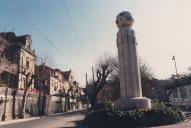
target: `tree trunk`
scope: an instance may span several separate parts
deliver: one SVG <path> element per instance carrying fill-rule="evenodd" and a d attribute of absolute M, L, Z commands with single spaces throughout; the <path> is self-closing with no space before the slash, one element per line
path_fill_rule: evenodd
<path fill-rule="evenodd" d="M 60 104 L 60 112 L 63 112 L 62 99 L 62 95 L 60 98 L 60 102 L 59 100 Z"/>
<path fill-rule="evenodd" d="M 49 114 L 49 109 L 51 97 L 51 95 L 47 96 L 48 101 L 46 113 L 48 117 Z"/>
<path fill-rule="evenodd" d="M 93 107 L 97 104 L 96 103 L 97 94 L 93 94 L 92 98 L 91 99 L 91 107 Z"/>
<path fill-rule="evenodd" d="M 4 107 L 4 112 L 2 116 L 2 121 L 5 121 L 6 119 L 6 115 L 7 103 L 7 99 L 8 87 L 6 87 L 5 94 Z"/>
<path fill-rule="evenodd" d="M 26 104 L 27 94 L 28 88 L 25 88 L 24 91 L 22 102 L 20 114 L 19 118 L 25 118 L 25 112 Z"/>
<path fill-rule="evenodd" d="M 67 97 L 65 95 L 65 97 L 64 109 L 65 113 L 67 110 Z"/>
<path fill-rule="evenodd" d="M 14 89 L 12 93 L 13 99 L 12 112 L 12 118 L 15 119 L 16 119 L 16 114 L 15 109 L 16 99 L 17 89 L 15 89 L 15 91 Z"/>
<path fill-rule="evenodd" d="M 68 95 L 67 102 L 67 109 L 70 110 L 71 109 L 70 106 L 71 106 L 70 103 L 70 97 Z"/>
<path fill-rule="evenodd" d="M 175 89 L 171 89 L 166 95 L 166 100 L 167 104 L 170 104 L 170 96 L 173 92 Z"/>
<path fill-rule="evenodd" d="M 42 108 L 42 115 L 45 115 L 46 109 L 46 95 L 47 94 L 43 93 L 43 97 Z"/>
<path fill-rule="evenodd" d="M 41 92 L 39 92 L 38 101 L 38 115 L 41 116 L 42 114 L 42 103 L 41 100 L 42 102 L 41 98 L 42 100 L 41 96 Z"/>

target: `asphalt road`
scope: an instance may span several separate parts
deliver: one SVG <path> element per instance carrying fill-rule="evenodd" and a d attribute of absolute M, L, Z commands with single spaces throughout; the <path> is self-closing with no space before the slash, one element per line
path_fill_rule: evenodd
<path fill-rule="evenodd" d="M 88 128 L 84 126 L 78 124 L 78 125 L 75 123 L 81 120 L 85 117 L 85 112 L 83 109 L 82 111 L 78 111 L 66 113 L 60 115 L 56 115 L 47 117 L 43 117 L 39 119 L 28 121 L 17 123 L 10 124 L 6 125 L 0 126 L 0 128 Z M 159 126 L 153 127 L 151 128 L 191 128 L 191 119 L 189 115 L 191 115 L 191 113 L 187 113 L 188 117 L 189 117 L 187 121 L 180 123 L 172 125 L 163 126 Z"/>
<path fill-rule="evenodd" d="M 79 128 L 83 128 L 81 127 L 76 125 L 76 121 L 77 122 L 81 120 L 85 117 L 84 112 L 85 111 L 78 111 L 74 112 L 71 112 L 59 115 L 52 116 L 46 117 L 42 117 L 42 118 L 30 121 L 23 122 L 11 124 L 6 125 L 2 126 L 0 126 L 0 128 L 76 128 L 74 127 Z"/>

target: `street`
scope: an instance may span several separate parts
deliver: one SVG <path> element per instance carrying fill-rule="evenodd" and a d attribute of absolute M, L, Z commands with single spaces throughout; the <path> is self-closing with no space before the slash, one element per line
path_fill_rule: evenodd
<path fill-rule="evenodd" d="M 76 122 L 80 121 L 81 119 L 82 121 L 85 116 L 85 114 L 84 110 L 80 110 L 82 111 L 77 111 L 64 113 L 62 114 L 54 115 L 47 117 L 43 116 L 43 117 L 39 119 L 31 120 L 23 122 L 9 124 L 0 126 L 0 128 L 87 128 L 87 127 L 83 125 L 83 126 L 79 124 L 77 126 Z M 190 117 L 187 121 L 180 123 L 171 125 L 161 126 L 151 127 L 154 128 L 191 128 L 191 122 Z"/>
<path fill-rule="evenodd" d="M 6 125 L 0 126 L 0 128 L 72 128 L 76 127 L 76 123 L 75 122 L 83 119 L 85 116 L 82 111 L 78 111 L 74 112 L 71 112 L 59 115 L 57 115 L 46 117 L 42 117 L 42 118 L 30 121 L 23 122 L 10 124 Z M 77 126 L 77 128 L 80 128 L 80 126 Z"/>

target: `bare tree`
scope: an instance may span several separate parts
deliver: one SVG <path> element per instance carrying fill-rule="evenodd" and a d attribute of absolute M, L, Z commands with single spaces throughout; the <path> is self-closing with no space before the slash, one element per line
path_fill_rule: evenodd
<path fill-rule="evenodd" d="M 102 58 L 101 56 L 97 62 L 96 67 L 96 80 L 91 87 L 91 91 L 92 89 L 90 97 L 91 106 L 94 106 L 97 102 L 97 96 L 100 91 L 106 84 L 108 80 L 108 77 L 113 70 L 111 64 L 112 66 L 111 62 L 113 61 L 111 61 L 113 58 L 107 55 L 104 55 Z"/>
<path fill-rule="evenodd" d="M 53 64 L 53 60 L 46 52 L 45 54 L 41 54 L 41 56 L 38 56 L 38 63 L 37 61 L 38 65 L 43 65 L 42 66 L 42 67 L 40 70 L 38 66 L 37 66 L 35 70 L 36 77 L 35 84 L 36 82 L 35 87 L 38 91 L 39 89 L 38 103 L 38 107 L 39 115 L 45 115 L 45 111 L 46 107 L 48 108 L 49 106 L 46 106 L 46 102 L 47 96 L 49 93 L 49 89 L 47 85 L 46 86 L 48 79 L 49 81 L 49 77 L 45 68 L 46 65 L 49 65 L 51 68 Z"/>
<path fill-rule="evenodd" d="M 37 64 L 40 65 L 45 64 L 51 67 L 55 67 L 55 63 L 53 62 L 55 62 L 53 58 L 53 56 L 52 58 L 49 54 L 48 56 L 48 53 L 44 53 L 40 55 L 39 55 L 37 60 Z"/>
<path fill-rule="evenodd" d="M 5 121 L 6 119 L 6 112 L 8 99 L 7 98 L 8 89 L 10 88 L 6 87 L 5 88 L 5 94 L 4 107 L 4 111 L 2 117 L 2 119 L 0 120 Z"/>
<path fill-rule="evenodd" d="M 112 71 L 109 75 L 109 80 L 112 81 L 119 81 L 120 77 L 119 79 L 120 74 L 119 76 L 120 71 L 119 68 L 119 63 L 117 57 L 110 57 L 109 61 L 108 59 L 110 66 L 110 67 L 112 70 Z"/>
<path fill-rule="evenodd" d="M 41 115 L 45 115 L 46 101 L 47 97 L 45 96 L 47 95 L 49 90 L 45 83 L 45 79 L 46 81 L 45 77 L 38 77 L 40 76 L 36 73 L 35 75 L 37 76 L 36 79 L 37 82 L 35 88 L 39 91 L 38 102 L 38 113 L 41 117 Z"/>
<path fill-rule="evenodd" d="M 139 59 L 139 64 L 140 72 L 141 80 L 142 88 L 143 96 L 147 97 L 152 99 L 153 98 L 155 97 L 156 81 L 157 80 L 154 76 L 151 70 L 151 69 L 148 64 L 145 63 L 147 62 L 142 61 L 144 60 Z"/>
<path fill-rule="evenodd" d="M 28 91 L 32 84 L 35 77 L 35 75 L 33 74 L 22 72 L 25 74 L 26 80 L 24 84 L 25 84 L 24 93 L 23 95 L 21 108 L 19 118 L 24 118 L 25 117 L 25 113 L 26 109 L 25 111 L 26 106 L 26 102 L 27 96 Z"/>
<path fill-rule="evenodd" d="M 71 83 L 69 83 L 69 89 L 65 89 L 65 87 L 62 91 L 63 96 L 64 94 L 65 100 L 64 107 L 64 111 L 67 111 L 71 109 L 70 102 L 71 93 L 73 89 L 73 87 Z"/>
<path fill-rule="evenodd" d="M 101 56 L 97 62 L 97 69 L 96 74 L 97 80 L 93 83 L 88 86 L 87 89 L 89 92 L 89 96 L 91 103 L 92 106 L 94 106 L 97 102 L 98 95 L 102 89 L 108 92 L 104 92 L 103 94 L 103 90 L 101 95 L 100 93 L 99 99 L 101 101 L 105 101 L 104 99 L 100 99 L 105 97 L 108 99 L 115 100 L 118 96 L 120 93 L 120 89 L 119 88 L 120 82 L 119 77 L 120 79 L 119 73 L 120 75 L 119 65 L 117 57 L 113 57 L 108 55 L 104 55 L 102 58 Z M 143 94 L 145 96 L 153 97 L 153 96 L 155 89 L 154 82 L 155 84 L 156 80 L 153 75 L 148 65 L 142 61 L 140 61 L 139 66 L 140 66 L 141 82 L 142 82 Z M 107 83 L 107 85 L 104 89 L 104 84 L 105 86 Z M 109 93 L 112 93 L 112 95 L 107 94 Z M 108 96 L 103 96 L 106 95 Z"/>
<path fill-rule="evenodd" d="M 0 120 L 5 121 L 6 119 L 6 112 L 7 108 L 8 96 L 7 97 L 9 89 L 10 88 L 12 87 L 13 88 L 15 87 L 13 86 L 15 82 L 15 80 L 12 73 L 10 72 L 13 71 L 17 72 L 15 68 L 14 70 L 14 67 L 15 65 L 12 67 L 12 64 L 14 64 L 13 62 L 6 61 L 10 63 L 4 63 L 4 65 L 3 64 L 0 66 L 4 66 L 7 65 L 6 68 L 8 68 L 8 75 L 6 79 L 7 79 L 6 82 L 4 86 L 5 90 L 5 94 L 4 107 L 4 111 L 2 117 L 2 119 Z M 0 62 L 1 64 L 3 60 L 1 59 L 3 58 L 0 58 Z"/>

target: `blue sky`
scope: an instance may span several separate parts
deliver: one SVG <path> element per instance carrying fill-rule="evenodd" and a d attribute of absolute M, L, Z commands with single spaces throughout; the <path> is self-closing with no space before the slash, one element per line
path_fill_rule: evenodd
<path fill-rule="evenodd" d="M 33 47 L 35 50 L 37 55 L 42 56 L 49 56 L 51 65 L 54 67 L 60 68 L 64 70 L 72 69 L 74 71 L 75 77 L 79 80 L 81 84 L 85 84 L 85 73 L 88 72 L 90 78 L 91 66 L 94 65 L 98 57 L 105 53 L 109 53 L 113 55 L 117 55 L 116 40 L 116 34 L 118 30 L 115 24 L 116 15 L 123 10 L 129 10 L 132 14 L 135 20 L 133 27 L 136 31 L 138 46 L 138 54 L 145 62 L 149 64 L 153 72 L 157 78 L 166 78 L 175 73 L 174 66 L 171 59 L 172 55 L 176 55 L 178 71 L 180 73 L 185 72 L 189 66 L 191 66 L 191 54 L 189 53 L 191 45 L 191 40 L 190 36 L 191 30 L 191 14 L 190 16 L 191 8 L 190 9 L 191 3 L 189 0 L 180 1 L 182 0 L 93 0 L 16 0 L 1 0 L 0 9 L 0 31 L 14 31 L 16 35 L 31 34 L 33 41 Z M 62 54 L 56 49 L 52 47 L 48 41 L 43 36 L 47 36 L 49 40 L 55 44 L 58 49 L 62 52 Z M 72 20 L 73 26 L 72 25 L 64 7 L 64 2 Z"/>

